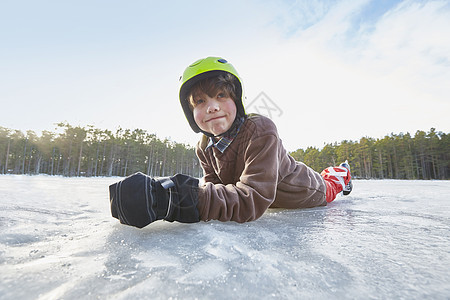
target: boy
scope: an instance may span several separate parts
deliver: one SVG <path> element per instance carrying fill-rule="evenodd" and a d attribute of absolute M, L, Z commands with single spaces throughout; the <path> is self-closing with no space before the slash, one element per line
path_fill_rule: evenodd
<path fill-rule="evenodd" d="M 224 221 L 246 222 L 258 219 L 269 207 L 288 208 L 305 208 L 323 206 L 334 200 L 337 194 L 342 191 L 348 195 L 352 188 L 350 170 L 347 162 L 338 167 L 328 168 L 319 174 L 300 162 L 296 162 L 287 152 L 278 136 L 276 127 L 270 119 L 256 114 L 246 115 L 243 105 L 243 92 L 241 80 L 234 67 L 223 58 L 209 57 L 195 62 L 186 69 L 181 78 L 180 101 L 187 120 L 194 132 L 202 132 L 203 135 L 195 150 L 204 171 L 204 182 L 200 187 L 198 179 L 180 174 L 167 178 L 151 178 L 141 173 L 134 174 L 117 183 L 110 186 L 111 214 L 123 223 L 141 228 L 156 220 L 162 219 L 189 223 L 214 219 Z"/>

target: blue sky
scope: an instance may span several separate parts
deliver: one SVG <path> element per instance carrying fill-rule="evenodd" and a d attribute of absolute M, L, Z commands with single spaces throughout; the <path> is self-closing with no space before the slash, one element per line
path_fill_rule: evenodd
<path fill-rule="evenodd" d="M 246 112 L 261 111 L 262 99 L 254 99 L 263 92 L 282 113 L 272 115 L 286 147 L 290 150 L 345 140 L 357 140 L 363 136 L 382 137 L 387 134 L 435 128 L 449 133 L 450 127 L 450 1 L 139 1 L 18 1 L 0 1 L 0 105 L 1 109 L 0 126 L 27 131 L 55 130 L 55 123 L 66 121 L 73 125 L 93 125 L 101 129 L 140 128 L 164 138 L 193 145 L 200 137 L 191 131 L 178 102 L 178 79 L 186 66 L 197 59 L 208 56 L 223 56 L 236 67 L 244 81 L 247 104 L 254 103 Z"/>

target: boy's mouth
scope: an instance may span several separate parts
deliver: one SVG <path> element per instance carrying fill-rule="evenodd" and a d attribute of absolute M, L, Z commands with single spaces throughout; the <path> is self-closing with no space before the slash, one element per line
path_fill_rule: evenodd
<path fill-rule="evenodd" d="M 207 120 L 204 122 L 208 122 L 216 120 L 223 118 L 225 118 L 225 116 L 216 116 L 218 117 L 214 117 Z"/>

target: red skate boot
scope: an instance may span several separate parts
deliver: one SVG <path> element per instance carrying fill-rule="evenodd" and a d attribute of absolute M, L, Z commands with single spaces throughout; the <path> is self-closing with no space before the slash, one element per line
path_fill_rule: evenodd
<path fill-rule="evenodd" d="M 338 167 L 330 167 L 322 171 L 321 175 L 324 179 L 326 184 L 326 202 L 332 202 L 336 197 L 336 195 L 342 191 L 344 195 L 348 195 L 352 190 L 353 186 L 351 180 L 350 167 L 347 160 Z"/>

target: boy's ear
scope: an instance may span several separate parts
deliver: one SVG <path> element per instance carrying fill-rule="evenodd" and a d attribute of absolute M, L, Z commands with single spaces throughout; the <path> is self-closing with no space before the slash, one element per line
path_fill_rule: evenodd
<path fill-rule="evenodd" d="M 193 111 L 192 96 L 189 94 L 187 98 L 184 100 L 186 101 L 188 105 L 190 110 Z"/>

